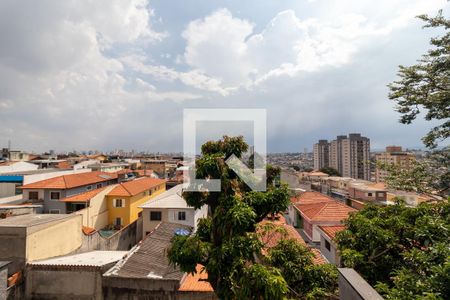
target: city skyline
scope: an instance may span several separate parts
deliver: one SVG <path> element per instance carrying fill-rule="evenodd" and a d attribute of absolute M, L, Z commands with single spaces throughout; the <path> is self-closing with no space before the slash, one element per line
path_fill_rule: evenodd
<path fill-rule="evenodd" d="M 434 29 L 422 29 L 423 23 L 414 16 L 426 13 L 434 16 L 440 8 L 447 16 L 450 3 L 444 0 L 422 1 L 384 1 L 375 3 L 355 1 L 268 1 L 263 4 L 256 1 L 229 1 L 226 5 L 217 1 L 192 1 L 177 5 L 170 1 L 135 0 L 126 2 L 113 1 L 97 4 L 85 2 L 50 2 L 46 5 L 17 1 L 0 3 L 1 34 L 3 39 L 0 50 L 0 145 L 5 148 L 9 139 L 15 148 L 39 152 L 48 150 L 67 151 L 74 149 L 133 149 L 159 152 L 182 151 L 182 116 L 184 108 L 267 108 L 268 152 L 295 152 L 311 146 L 316 140 L 350 132 L 359 132 L 371 138 L 375 150 L 391 144 L 400 144 L 407 148 L 423 147 L 420 138 L 437 123 L 424 121 L 421 115 L 412 125 L 398 124 L 399 115 L 388 97 L 387 85 L 395 79 L 399 64 L 411 65 L 429 48 L 429 38 L 439 33 Z"/>

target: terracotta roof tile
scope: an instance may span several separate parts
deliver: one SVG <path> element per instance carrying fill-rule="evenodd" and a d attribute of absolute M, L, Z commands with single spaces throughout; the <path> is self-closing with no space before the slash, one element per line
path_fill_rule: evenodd
<path fill-rule="evenodd" d="M 203 267 L 201 264 L 197 264 L 196 269 L 196 273 L 194 274 L 188 274 L 185 278 L 180 287 L 178 290 L 180 291 L 187 292 L 214 292 L 213 288 L 212 287 L 208 281 L 206 281 L 208 277 L 206 271 L 201 272 L 201 271 Z"/>
<path fill-rule="evenodd" d="M 319 226 L 319 227 L 326 235 L 332 239 L 334 239 L 337 233 L 345 229 L 346 227 L 343 225 L 329 225 L 331 226 L 325 225 L 321 225 L 323 226 Z"/>
<path fill-rule="evenodd" d="M 300 212 L 304 216 L 308 219 L 312 221 L 340 221 L 344 220 L 348 218 L 349 213 L 356 211 L 356 209 L 343 204 L 337 201 L 331 201 L 329 202 L 324 202 L 308 204 L 296 204 L 295 206 Z"/>
<path fill-rule="evenodd" d="M 65 202 L 86 202 L 88 201 L 105 189 L 106 189 L 106 187 L 102 187 L 102 188 L 95 189 L 85 192 L 79 194 L 64 198 L 63 198 L 58 201 Z"/>
<path fill-rule="evenodd" d="M 165 180 L 146 177 L 142 177 L 134 180 L 121 183 L 108 193 L 109 196 L 133 196 L 143 192 L 166 182 Z"/>
<path fill-rule="evenodd" d="M 279 215 L 277 220 L 272 221 L 267 219 L 259 223 L 260 226 L 268 223 L 272 223 L 273 225 L 283 227 L 286 233 L 278 232 L 276 230 L 270 231 L 261 237 L 261 240 L 264 244 L 266 249 L 263 250 L 263 254 L 265 255 L 269 249 L 276 246 L 281 240 L 286 239 L 295 239 L 301 244 L 310 249 L 314 255 L 313 260 L 314 264 L 321 264 L 326 263 L 319 250 L 309 247 L 294 227 L 288 224 L 283 216 Z M 259 230 L 263 229 L 259 226 Z"/>
<path fill-rule="evenodd" d="M 308 191 L 300 194 L 290 199 L 293 204 L 308 204 L 315 203 L 328 202 L 335 201 L 334 199 L 330 197 L 319 192 L 312 191 Z"/>
<path fill-rule="evenodd" d="M 117 179 L 117 174 L 96 171 L 94 172 L 89 172 L 73 174 L 60 176 L 32 183 L 22 186 L 22 189 L 67 189 L 96 183 L 108 181 L 113 179 Z"/>

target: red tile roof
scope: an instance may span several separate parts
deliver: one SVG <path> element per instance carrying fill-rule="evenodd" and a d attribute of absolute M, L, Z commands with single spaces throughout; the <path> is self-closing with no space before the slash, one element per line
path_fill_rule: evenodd
<path fill-rule="evenodd" d="M 290 199 L 293 204 L 308 204 L 315 203 L 328 202 L 335 201 L 334 199 L 319 192 L 312 191 L 308 191 L 300 194 Z"/>
<path fill-rule="evenodd" d="M 337 201 L 329 201 L 325 202 L 316 203 L 308 204 L 296 204 L 295 207 L 300 211 L 303 216 L 312 221 L 340 221 L 344 220 L 348 218 L 349 213 L 356 211 L 356 209 L 343 204 Z"/>
<path fill-rule="evenodd" d="M 60 176 L 32 183 L 22 186 L 22 189 L 67 189 L 87 185 L 102 182 L 108 181 L 113 179 L 117 179 L 117 174 L 97 171 L 93 172 L 89 172 L 73 174 Z"/>
<path fill-rule="evenodd" d="M 314 255 L 313 260 L 314 264 L 322 264 L 327 262 L 322 256 L 320 250 L 309 247 L 294 227 L 286 223 L 285 217 L 278 215 L 278 220 L 273 220 L 266 219 L 259 223 L 259 227 L 260 233 L 262 229 L 261 226 L 264 226 L 266 224 L 271 223 L 276 226 L 284 228 L 285 233 L 276 231 L 275 229 L 267 232 L 261 236 L 261 240 L 263 243 L 266 249 L 263 250 L 263 254 L 266 254 L 268 249 L 276 246 L 281 240 L 286 239 L 295 239 L 301 244 L 310 249 Z"/>
<path fill-rule="evenodd" d="M 62 162 L 58 162 L 56 166 L 56 168 L 63 169 L 72 169 L 72 165 L 69 162 L 65 161 L 60 161 Z"/>
<path fill-rule="evenodd" d="M 188 274 L 185 278 L 178 290 L 180 291 L 187 292 L 214 292 L 214 291 L 212 287 L 208 281 L 205 280 L 208 278 L 206 271 L 201 272 L 203 266 L 199 264 L 197 264 L 196 269 L 196 273 L 194 274 Z"/>
<path fill-rule="evenodd" d="M 146 177 L 142 177 L 134 180 L 121 183 L 108 193 L 109 196 L 133 196 L 143 192 L 157 186 L 166 182 L 165 180 Z"/>
<path fill-rule="evenodd" d="M 333 240 L 335 238 L 336 234 L 337 233 L 345 229 L 346 227 L 343 225 L 335 225 L 329 226 L 321 225 L 323 226 L 319 226 L 319 227 L 329 238 Z"/>
<path fill-rule="evenodd" d="M 64 198 L 63 198 L 58 201 L 65 202 L 86 202 L 93 198 L 95 196 L 106 188 L 107 187 L 103 187 L 101 188 L 95 189 L 85 192 L 79 194 Z"/>

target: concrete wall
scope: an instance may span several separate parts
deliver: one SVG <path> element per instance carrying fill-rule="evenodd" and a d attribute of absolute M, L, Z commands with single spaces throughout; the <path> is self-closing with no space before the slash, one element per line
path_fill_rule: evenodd
<path fill-rule="evenodd" d="M 16 272 L 20 270 L 24 266 L 25 262 L 26 252 L 26 228 L 16 227 L 2 227 L 0 233 L 0 260 L 5 261 L 12 261 L 8 267 L 11 274 Z"/>
<path fill-rule="evenodd" d="M 102 299 L 102 269 L 100 268 L 83 269 L 65 270 L 59 269 L 51 270 L 53 269 L 46 270 L 36 269 L 28 267 L 26 275 L 26 297 L 29 299 L 86 299 Z"/>
<path fill-rule="evenodd" d="M 138 222 L 136 221 L 131 224 L 125 227 L 113 235 L 109 237 L 102 237 L 98 231 L 92 234 L 88 235 L 82 234 L 82 243 L 81 247 L 77 249 L 74 253 L 81 253 L 89 251 L 98 250 L 128 250 L 139 242 L 142 237 L 137 235 L 137 226 Z"/>
<path fill-rule="evenodd" d="M 114 188 L 113 184 L 99 193 L 90 200 L 89 207 L 75 212 L 73 213 L 82 216 L 82 222 L 83 226 L 90 227 L 99 230 L 107 226 L 108 224 L 108 207 L 106 198 L 106 194 L 110 192 Z"/>
<path fill-rule="evenodd" d="M 145 208 L 142 215 L 143 223 L 143 231 L 142 229 L 143 238 L 150 232 L 154 230 L 155 227 L 161 222 L 168 222 L 173 223 L 180 224 L 193 227 L 196 225 L 196 221 L 202 213 L 201 210 L 196 217 L 196 212 L 194 208 L 179 209 L 157 208 Z M 150 221 L 150 213 L 153 211 L 161 212 L 161 221 Z M 178 220 L 178 212 L 186 212 L 186 220 Z"/>
<path fill-rule="evenodd" d="M 362 278 L 354 269 L 344 268 L 338 268 L 339 276 L 338 280 L 339 286 L 339 299 L 344 300 L 352 299 L 353 300 L 382 300 L 383 298 Z"/>
<path fill-rule="evenodd" d="M 73 216 L 72 218 L 46 226 L 33 226 L 32 228 L 28 228 L 26 242 L 26 260 L 31 261 L 69 254 L 82 246 L 82 237 L 81 224 L 82 220 L 81 216 Z"/>
<path fill-rule="evenodd" d="M 16 194 L 16 186 L 17 184 L 13 182 L 0 182 L 0 198 L 3 197 L 7 197 L 12 196 Z"/>
<path fill-rule="evenodd" d="M 7 298 L 7 288 L 8 270 L 8 266 L 6 265 L 7 266 L 0 267 L 0 300 L 6 300 Z M 0 263 L 1 265 L 1 261 Z"/>
<path fill-rule="evenodd" d="M 331 263 L 339 266 L 340 262 L 340 258 L 339 257 L 337 248 L 334 242 L 330 240 L 326 235 L 321 234 L 320 241 L 320 250 L 323 256 Z M 325 244 L 327 240 L 330 245 L 330 250 L 327 249 Z"/>

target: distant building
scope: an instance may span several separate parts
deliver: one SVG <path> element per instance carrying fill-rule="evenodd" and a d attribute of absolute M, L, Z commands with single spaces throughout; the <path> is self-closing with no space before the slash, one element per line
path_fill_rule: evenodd
<path fill-rule="evenodd" d="M 387 146 L 385 152 L 376 155 L 376 161 L 384 163 L 391 164 L 398 166 L 401 168 L 407 168 L 411 165 L 412 161 L 415 161 L 415 155 L 412 153 L 402 151 L 402 146 Z M 388 172 L 377 167 L 375 172 L 376 182 L 384 182 L 386 176 L 388 176 Z"/>
<path fill-rule="evenodd" d="M 336 169 L 342 176 L 351 178 L 369 180 L 370 178 L 370 166 L 369 162 L 370 158 L 370 140 L 356 133 L 352 133 L 347 136 L 338 136 L 337 139 L 328 143 L 326 140 L 321 140 L 314 145 L 314 168 L 318 170 L 324 167 L 330 167 Z"/>
<path fill-rule="evenodd" d="M 147 177 L 143 177 L 130 181 L 123 182 L 119 184 L 107 194 L 107 200 L 109 215 L 109 224 L 113 226 L 120 227 L 126 226 L 135 221 L 136 221 L 141 214 L 142 210 L 141 205 L 165 191 L 165 180 Z"/>
<path fill-rule="evenodd" d="M 91 164 L 86 167 L 89 168 L 93 171 L 109 172 L 109 173 L 113 172 L 117 172 L 126 168 L 129 165 L 126 163 L 94 163 L 96 164 Z"/>
<path fill-rule="evenodd" d="M 193 207 L 189 207 L 182 195 L 184 185 L 180 184 L 149 200 L 140 207 L 143 208 L 143 238 L 157 227 L 156 226 L 162 221 L 184 225 L 192 227 L 196 230 L 198 220 L 207 216 L 207 206 L 205 205 L 200 209 L 196 209 Z"/>
<path fill-rule="evenodd" d="M 314 158 L 314 168 L 315 170 L 319 170 L 325 167 L 329 167 L 329 144 L 327 140 L 319 140 L 319 142 L 315 144 L 314 144 L 313 148 Z"/>

